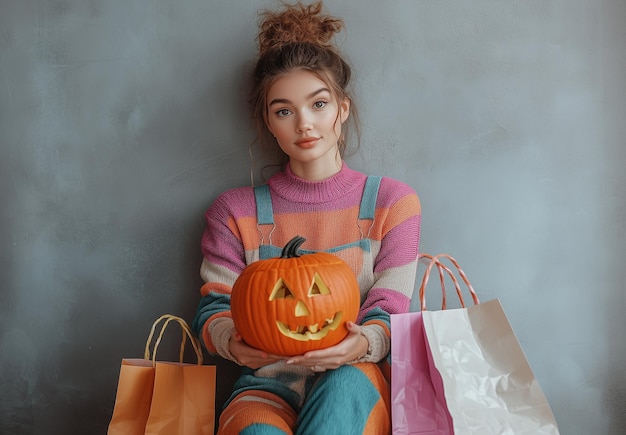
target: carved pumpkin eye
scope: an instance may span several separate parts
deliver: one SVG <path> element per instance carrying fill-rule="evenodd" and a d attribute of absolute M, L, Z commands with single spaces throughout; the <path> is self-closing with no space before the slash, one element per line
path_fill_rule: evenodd
<path fill-rule="evenodd" d="M 296 299 L 293 293 L 284 282 L 282 278 L 277 281 L 270 295 L 269 300 L 270 302 L 279 299 L 292 300 Z M 296 317 L 302 317 L 310 315 L 310 311 L 302 301 L 298 301 L 295 309 L 295 313 Z M 309 292 L 310 296 L 313 288 L 313 286 Z M 318 294 L 320 294 L 318 290 L 314 291 Z"/>
<path fill-rule="evenodd" d="M 276 283 L 269 297 L 269 301 L 273 301 L 277 299 L 295 299 L 295 297 L 291 291 L 288 287 L 284 282 L 281 277 Z"/>
<path fill-rule="evenodd" d="M 323 295 L 328 295 L 331 293 L 330 290 L 324 282 L 318 273 L 315 273 L 314 277 L 313 282 L 309 290 L 308 296 L 311 297 Z"/>

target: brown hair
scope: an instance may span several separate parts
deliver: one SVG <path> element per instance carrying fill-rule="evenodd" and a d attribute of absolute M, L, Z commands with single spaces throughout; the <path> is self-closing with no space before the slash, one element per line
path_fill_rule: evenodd
<path fill-rule="evenodd" d="M 335 34 L 342 30 L 344 24 L 342 20 L 323 13 L 323 2 L 319 1 L 309 5 L 298 4 L 286 5 L 284 9 L 278 12 L 266 11 L 261 14 L 260 32 L 258 36 L 259 56 L 252 74 L 252 85 L 249 95 L 249 102 L 257 133 L 257 140 L 263 148 L 277 152 L 280 160 L 277 164 L 282 165 L 287 162 L 287 157 L 276 144 L 265 123 L 267 112 L 267 94 L 269 89 L 280 76 L 292 71 L 302 69 L 313 73 L 328 85 L 338 102 L 348 98 L 351 102 L 349 122 L 354 125 L 358 136 L 358 118 L 353 99 L 348 92 L 351 75 L 351 68 L 336 48 L 330 42 Z M 339 144 L 341 154 L 345 152 L 345 137 Z"/>

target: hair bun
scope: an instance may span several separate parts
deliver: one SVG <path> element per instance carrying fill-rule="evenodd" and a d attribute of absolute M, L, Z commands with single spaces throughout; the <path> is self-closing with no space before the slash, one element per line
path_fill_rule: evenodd
<path fill-rule="evenodd" d="M 323 6 L 321 1 L 308 5 L 300 3 L 289 5 L 284 9 L 278 12 L 270 11 L 263 12 L 258 39 L 260 56 L 262 56 L 272 49 L 286 44 L 298 42 L 306 42 L 329 47 L 334 34 L 342 30 L 344 24 L 342 20 L 322 13 Z"/>

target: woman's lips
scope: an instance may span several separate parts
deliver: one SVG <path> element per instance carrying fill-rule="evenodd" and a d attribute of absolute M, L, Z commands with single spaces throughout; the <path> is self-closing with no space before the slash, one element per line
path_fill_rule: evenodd
<path fill-rule="evenodd" d="M 310 148 L 314 146 L 319 140 L 319 138 L 315 137 L 306 137 L 308 138 L 303 138 L 296 141 L 295 144 L 300 147 L 303 148 Z"/>

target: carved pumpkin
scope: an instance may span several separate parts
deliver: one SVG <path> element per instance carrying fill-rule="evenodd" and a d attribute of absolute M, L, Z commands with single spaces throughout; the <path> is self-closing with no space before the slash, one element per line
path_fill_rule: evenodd
<path fill-rule="evenodd" d="M 235 326 L 245 342 L 251 346 L 271 353 L 286 356 L 301 355 L 308 351 L 325 348 L 337 344 L 348 334 L 346 322 L 356 320 L 360 305 L 360 294 L 357 280 L 351 268 L 340 258 L 332 254 L 321 252 L 299 255 L 297 251 L 305 239 L 296 235 L 283 249 L 281 257 L 262 260 L 252 263 L 245 268 L 234 284 L 231 295 L 231 312 Z"/>

